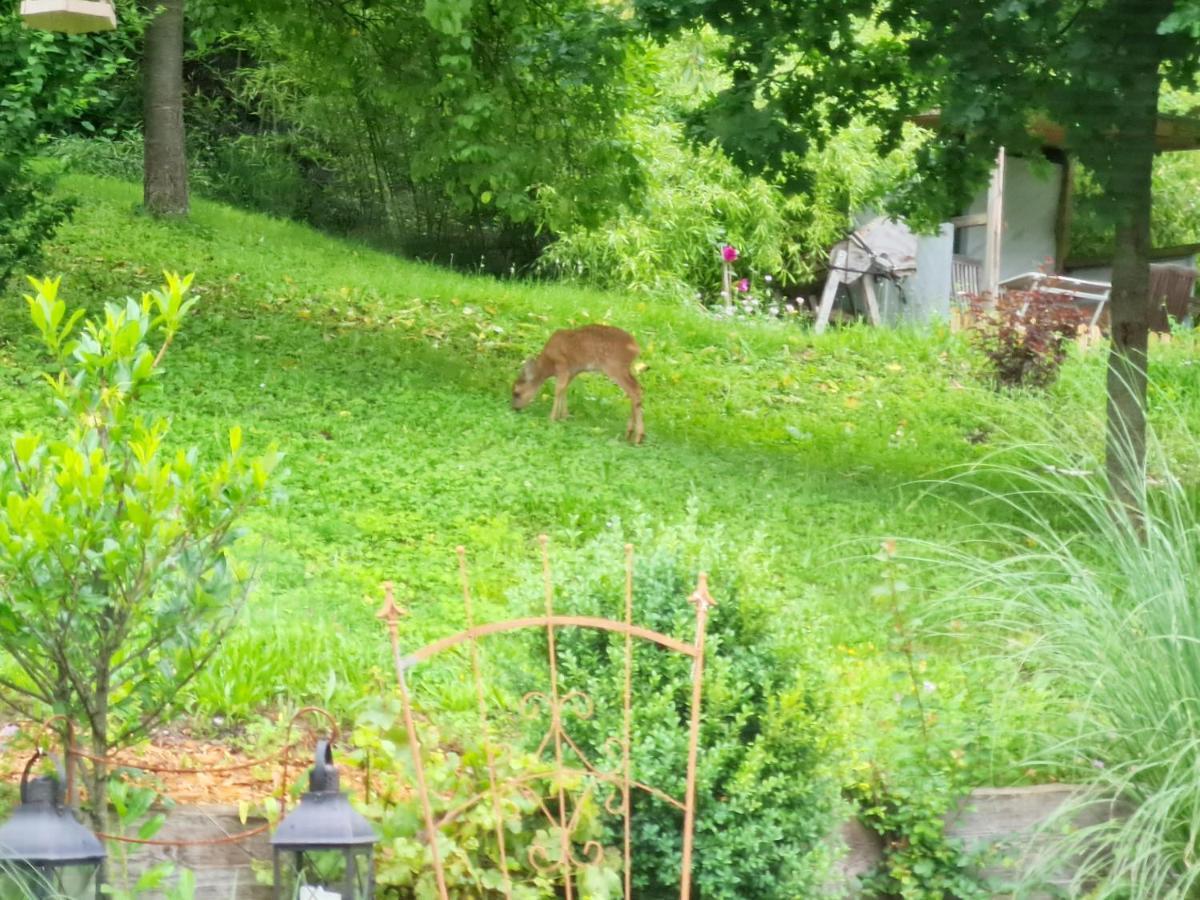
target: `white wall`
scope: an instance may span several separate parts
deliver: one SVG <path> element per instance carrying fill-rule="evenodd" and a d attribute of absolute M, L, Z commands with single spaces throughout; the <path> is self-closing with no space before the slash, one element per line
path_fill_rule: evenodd
<path fill-rule="evenodd" d="M 945 222 L 936 235 L 917 235 L 917 272 L 906 280 L 904 288 L 906 303 L 900 318 L 909 321 L 925 322 L 935 318 L 948 319 L 953 288 L 952 284 L 953 226 Z"/>
<path fill-rule="evenodd" d="M 1055 224 L 1061 175 L 1061 165 L 1042 161 L 1035 165 L 1028 159 L 1013 157 L 1006 160 L 1006 174 L 1004 188 L 1000 280 L 1044 268 L 1053 271 L 1055 259 Z"/>
<path fill-rule="evenodd" d="M 1040 159 L 1035 162 L 1028 158 L 1006 157 L 1001 240 L 1000 280 L 1047 267 L 1053 269 L 1056 246 L 1055 231 L 1058 197 L 1061 181 L 1061 165 Z M 981 261 L 985 253 L 986 230 L 983 226 L 966 229 L 965 255 Z M 983 189 L 974 199 L 964 214 L 987 213 L 987 189 Z"/>

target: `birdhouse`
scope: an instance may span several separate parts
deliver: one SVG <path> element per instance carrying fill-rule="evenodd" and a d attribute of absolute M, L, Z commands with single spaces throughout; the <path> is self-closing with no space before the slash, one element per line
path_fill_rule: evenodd
<path fill-rule="evenodd" d="M 74 34 L 114 30 L 116 26 L 116 15 L 111 0 L 22 0 L 20 7 L 20 17 L 27 28 Z"/>

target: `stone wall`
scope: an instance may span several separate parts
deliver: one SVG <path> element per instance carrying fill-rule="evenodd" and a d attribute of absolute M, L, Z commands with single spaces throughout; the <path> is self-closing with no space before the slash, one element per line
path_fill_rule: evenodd
<path fill-rule="evenodd" d="M 1053 817 L 1079 788 L 1069 785 L 1043 785 L 1033 787 L 976 789 L 947 820 L 947 834 L 962 840 L 968 850 L 995 849 L 995 862 L 983 873 L 993 885 L 1011 884 L 1045 857 L 1050 839 L 1046 834 L 1038 834 L 1039 827 Z M 880 862 L 882 855 L 882 843 L 879 837 L 855 820 L 843 825 L 841 836 L 848 850 L 839 867 L 843 883 L 848 886 L 851 897 L 855 896 L 859 878 Z M 1110 809 L 1097 807 L 1075 817 L 1074 822 L 1078 827 L 1094 824 L 1110 816 Z M 1072 873 L 1067 870 L 1056 873 L 1051 883 L 1056 886 L 1068 884 Z M 1039 900 L 1038 896 L 1022 893 L 1024 900 Z M 997 889 L 996 898 L 1014 896 Z"/>
<path fill-rule="evenodd" d="M 134 845 L 129 862 L 129 882 L 136 881 L 136 875 L 156 862 L 169 860 L 196 873 L 196 900 L 271 900 L 271 887 L 258 884 L 250 863 L 254 859 L 261 865 L 270 865 L 271 851 L 268 831 L 263 832 L 238 842 L 212 843 L 183 847 L 166 847 L 151 845 Z M 262 826 L 264 820 L 251 818 L 245 825 L 239 820 L 237 807 L 229 805 L 178 806 L 172 809 L 154 840 L 213 841 Z M 110 852 L 109 879 L 115 882 L 120 876 L 119 863 Z"/>
<path fill-rule="evenodd" d="M 963 840 L 970 849 L 996 845 L 1004 850 L 1003 859 L 986 873 L 998 883 L 1009 881 L 1045 851 L 1045 845 L 1031 839 L 1039 825 L 1049 819 L 1077 789 L 1063 784 L 1017 788 L 985 788 L 976 790 L 948 822 L 950 834 Z M 197 879 L 197 900 L 268 900 L 271 890 L 258 884 L 251 866 L 252 859 L 268 865 L 272 855 L 267 832 L 242 842 L 204 844 L 184 848 L 140 847 L 132 855 L 130 870 L 134 874 L 155 862 L 166 858 L 194 871 Z M 263 823 L 254 819 L 243 825 L 234 806 L 179 806 L 173 809 L 157 839 L 209 841 L 250 829 Z M 842 885 L 855 897 L 859 877 L 880 862 L 882 847 L 879 837 L 854 820 L 843 826 L 841 835 L 848 850 L 838 869 L 842 884 L 831 889 L 830 894 L 841 893 Z M 1093 823 L 1108 814 L 1102 809 L 1081 817 L 1079 824 Z M 1064 871 L 1055 882 L 1065 884 L 1070 874 Z"/>

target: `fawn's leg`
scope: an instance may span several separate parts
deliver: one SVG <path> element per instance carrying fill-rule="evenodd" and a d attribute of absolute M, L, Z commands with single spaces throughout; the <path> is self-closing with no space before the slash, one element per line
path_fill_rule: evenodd
<path fill-rule="evenodd" d="M 564 419 L 568 416 L 567 403 L 567 391 L 573 376 L 570 372 L 558 372 L 555 377 L 555 399 L 551 415 L 551 419 Z"/>
<path fill-rule="evenodd" d="M 627 439 L 632 439 L 635 444 L 640 444 L 644 437 L 644 430 L 642 410 L 642 391 L 639 384 L 631 373 L 625 372 L 616 378 L 617 384 L 628 394 L 631 404 L 631 412 L 626 433 Z"/>

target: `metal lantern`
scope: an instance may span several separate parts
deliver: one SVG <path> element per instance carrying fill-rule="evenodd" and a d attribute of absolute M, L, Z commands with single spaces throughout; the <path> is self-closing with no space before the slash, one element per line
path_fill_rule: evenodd
<path fill-rule="evenodd" d="M 74 34 L 114 30 L 116 26 L 116 15 L 112 3 L 107 0 L 21 0 L 20 17 L 28 28 Z"/>
<path fill-rule="evenodd" d="M 370 900 L 374 895 L 374 871 L 373 848 L 380 838 L 369 822 L 353 809 L 346 794 L 339 790 L 338 771 L 333 765 L 330 742 L 321 740 L 316 746 L 315 763 L 309 774 L 309 791 L 302 796 L 298 807 L 284 818 L 271 840 L 274 859 L 274 897 L 289 900 Z"/>
<path fill-rule="evenodd" d="M 9 820 L 0 827 L 0 898 L 78 898 L 101 897 L 102 867 L 107 853 L 98 838 L 76 820 L 72 811 L 65 805 L 62 778 L 52 775 L 28 779 L 30 768 L 42 754 L 37 754 L 25 767 L 20 786 L 20 804 Z"/>

